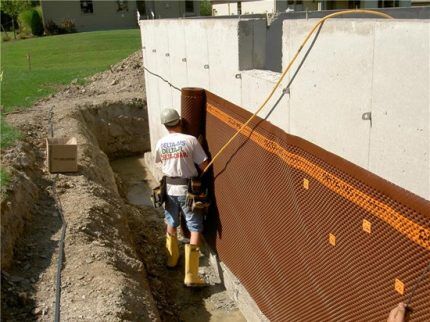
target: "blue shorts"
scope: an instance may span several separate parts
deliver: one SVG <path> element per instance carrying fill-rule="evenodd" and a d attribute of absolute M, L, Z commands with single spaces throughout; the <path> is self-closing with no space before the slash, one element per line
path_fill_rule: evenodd
<path fill-rule="evenodd" d="M 164 215 L 165 213 L 165 218 L 168 225 L 176 228 L 180 225 L 179 214 L 181 210 L 185 216 L 187 226 L 190 232 L 203 232 L 203 216 L 198 214 L 194 214 L 191 210 L 186 204 L 186 196 L 173 196 L 167 195 L 166 197 Z"/>

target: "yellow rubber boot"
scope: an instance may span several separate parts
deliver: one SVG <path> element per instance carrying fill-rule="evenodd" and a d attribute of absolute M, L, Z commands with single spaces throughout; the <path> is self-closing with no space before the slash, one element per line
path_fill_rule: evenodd
<path fill-rule="evenodd" d="M 198 273 L 199 263 L 199 249 L 197 245 L 185 244 L 185 275 L 184 284 L 188 287 L 201 287 L 207 285 L 205 281 L 200 277 Z"/>
<path fill-rule="evenodd" d="M 179 248 L 178 243 L 177 236 L 170 235 L 169 233 L 166 233 L 166 245 L 167 261 L 166 265 L 172 268 L 176 266 L 178 262 L 179 256 Z"/>

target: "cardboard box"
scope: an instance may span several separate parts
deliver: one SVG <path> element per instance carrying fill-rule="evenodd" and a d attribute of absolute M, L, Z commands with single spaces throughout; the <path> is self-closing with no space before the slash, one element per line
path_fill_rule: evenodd
<path fill-rule="evenodd" d="M 46 139 L 47 149 L 47 163 L 49 172 L 53 173 L 74 172 L 78 172 L 77 161 L 77 141 L 75 137 L 70 138 L 50 138 Z"/>

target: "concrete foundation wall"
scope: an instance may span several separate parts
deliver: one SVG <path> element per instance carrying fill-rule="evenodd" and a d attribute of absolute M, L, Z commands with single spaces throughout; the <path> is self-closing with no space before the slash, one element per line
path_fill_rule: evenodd
<path fill-rule="evenodd" d="M 430 21 L 414 20 L 350 20 L 340 19 L 326 21 L 310 52 L 290 87 L 289 106 L 282 107 L 290 116 L 290 132 L 306 139 L 408 190 L 430 200 L 430 168 L 429 164 L 430 142 L 430 59 Z M 304 37 L 317 20 L 301 21 L 284 21 L 283 38 L 283 70 L 302 42 Z M 289 75 L 290 79 L 302 60 L 307 48 L 306 47 Z M 370 111 L 373 120 L 362 120 L 362 114 Z"/>
<path fill-rule="evenodd" d="M 237 19 L 227 20 L 169 20 L 140 21 L 143 44 L 143 55 L 145 66 L 152 72 L 164 78 L 179 88 L 187 86 L 210 88 L 213 92 L 225 97 L 237 104 L 241 104 L 241 79 L 235 77 L 239 72 L 239 44 L 238 23 Z M 167 133 L 160 123 L 159 115 L 162 109 L 170 106 L 180 110 L 180 91 L 170 86 L 158 77 L 146 72 L 145 77 L 147 88 L 147 94 L 152 149 L 154 149 L 157 140 Z M 253 55 L 247 51 L 246 55 Z M 254 22 L 250 19 L 249 24 Z"/>

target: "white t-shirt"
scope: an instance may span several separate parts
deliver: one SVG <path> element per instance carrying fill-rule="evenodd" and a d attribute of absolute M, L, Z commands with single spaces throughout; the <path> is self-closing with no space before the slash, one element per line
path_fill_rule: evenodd
<path fill-rule="evenodd" d="M 205 161 L 207 157 L 203 149 L 195 137 L 193 136 L 180 133 L 170 133 L 157 142 L 156 147 L 155 162 L 162 162 L 162 171 L 164 175 L 171 177 L 191 178 L 197 176 L 198 173 L 195 164 L 200 164 Z M 177 185 L 167 185 L 167 194 L 174 196 L 185 195 L 187 190 L 187 186 Z"/>

